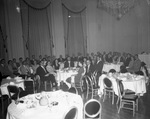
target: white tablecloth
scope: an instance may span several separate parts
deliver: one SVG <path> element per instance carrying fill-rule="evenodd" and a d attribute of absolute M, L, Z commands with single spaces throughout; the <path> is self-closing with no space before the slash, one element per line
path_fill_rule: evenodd
<path fill-rule="evenodd" d="M 25 80 L 21 79 L 21 77 L 17 78 L 12 78 L 14 79 L 9 78 L 3 79 L 0 87 L 1 89 L 2 94 L 8 94 L 6 95 L 10 94 L 8 92 L 7 86 L 10 85 L 15 85 L 22 88 L 24 91 L 24 81 Z"/>
<path fill-rule="evenodd" d="M 117 71 L 115 72 L 120 72 L 120 68 L 121 64 L 116 64 L 110 63 L 112 64 L 104 64 L 102 71 L 105 72 L 109 72 L 110 69 L 115 69 Z"/>
<path fill-rule="evenodd" d="M 141 76 L 133 77 L 129 79 L 125 76 L 119 76 L 117 77 L 120 81 L 121 79 L 124 86 L 124 89 L 128 89 L 133 91 L 137 94 L 144 95 L 142 94 L 146 93 L 146 84 L 144 76 Z M 104 87 L 103 80 L 106 76 L 107 77 L 112 81 L 113 87 L 114 90 L 116 95 L 118 95 L 117 83 L 115 78 L 113 77 L 109 77 L 108 75 L 104 74 L 100 76 L 99 80 L 99 84 L 100 88 L 98 93 L 99 93 L 100 96 L 101 94 L 102 96 Z"/>
<path fill-rule="evenodd" d="M 48 98 L 49 102 L 49 106 L 40 106 L 39 104 L 39 100 L 36 99 L 36 95 L 40 95 L 38 94 L 33 94 L 22 98 L 23 101 L 24 99 L 24 103 L 20 103 L 17 105 L 13 102 L 10 104 L 8 108 L 7 119 L 63 119 L 64 115 L 68 109 L 69 109 L 74 106 L 75 107 L 77 108 L 78 112 L 77 119 L 83 119 L 83 103 L 82 99 L 80 95 L 77 95 L 72 93 L 60 91 L 55 91 L 57 92 L 46 92 L 46 94 Z M 58 105 L 53 106 L 52 103 L 53 102 L 58 102 Z M 36 106 L 29 108 L 29 105 L 33 105 L 31 104 L 36 104 Z"/>
<path fill-rule="evenodd" d="M 71 79 L 72 84 L 74 81 L 75 74 L 76 76 L 78 72 L 76 71 L 78 70 L 58 70 L 57 73 L 57 78 L 56 79 L 58 83 L 58 87 L 59 86 L 61 81 L 66 82 L 64 83 L 68 83 L 66 81 L 66 79 L 71 77 L 72 81 Z"/>

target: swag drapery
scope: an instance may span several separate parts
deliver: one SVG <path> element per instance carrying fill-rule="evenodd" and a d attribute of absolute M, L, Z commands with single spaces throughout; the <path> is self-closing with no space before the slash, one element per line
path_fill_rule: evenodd
<path fill-rule="evenodd" d="M 64 31 L 65 49 L 65 53 L 70 56 L 75 55 L 82 54 L 83 56 L 86 55 L 87 51 L 87 47 L 86 44 L 87 41 L 86 36 L 87 38 L 86 31 L 86 7 L 85 0 L 62 0 L 62 9 L 63 15 Z"/>
<path fill-rule="evenodd" d="M 33 55 L 35 55 L 37 57 L 40 55 L 44 56 L 45 55 L 51 56 L 53 51 L 52 52 L 54 45 L 53 47 L 53 42 L 51 22 L 51 0 L 20 0 L 21 13 L 22 27 L 24 44 L 25 55 L 30 57 Z"/>

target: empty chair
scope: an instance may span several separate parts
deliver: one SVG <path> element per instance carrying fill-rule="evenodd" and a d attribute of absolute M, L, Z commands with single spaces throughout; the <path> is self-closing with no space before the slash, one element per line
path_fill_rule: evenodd
<path fill-rule="evenodd" d="M 9 93 L 9 97 L 11 101 L 14 100 L 15 100 L 19 99 L 19 95 L 20 91 L 19 87 L 18 87 L 14 85 L 8 85 L 7 88 Z"/>
<path fill-rule="evenodd" d="M 9 94 L 10 99 L 11 101 L 14 100 L 16 101 L 17 100 L 20 98 L 25 96 L 29 94 L 33 94 L 29 91 L 25 91 L 21 88 L 18 87 L 14 85 L 8 85 L 7 87 Z"/>
<path fill-rule="evenodd" d="M 64 118 L 62 119 L 77 119 L 77 113 L 78 115 L 77 110 L 77 108 L 76 107 L 72 107 L 67 111 L 66 112 L 64 115 Z"/>
<path fill-rule="evenodd" d="M 35 93 L 35 86 L 34 81 L 29 80 L 29 82 L 27 79 L 25 82 L 24 80 L 25 91 L 30 91 L 31 93 Z"/>
<path fill-rule="evenodd" d="M 97 78 L 100 78 L 98 77 L 97 76 L 97 71 L 94 71 L 91 76 L 92 81 L 93 83 L 92 82 L 93 86 L 93 97 L 98 95 L 98 88 L 99 90 L 98 82 Z"/>
<path fill-rule="evenodd" d="M 90 98 L 89 97 L 90 94 L 92 99 L 93 97 L 93 81 L 90 76 L 86 76 L 86 80 L 88 85 L 87 86 L 87 94 L 86 99 Z"/>
<path fill-rule="evenodd" d="M 133 110 L 133 117 L 135 114 L 135 110 L 139 111 L 138 110 L 138 96 L 134 94 L 126 94 L 124 90 L 124 88 L 122 82 L 123 81 L 117 80 L 117 84 L 118 90 L 119 95 L 118 95 L 120 103 L 119 105 L 118 114 L 122 108 L 129 109 L 129 110 Z"/>
<path fill-rule="evenodd" d="M 78 94 L 78 89 L 77 91 L 76 87 L 73 87 L 69 88 L 68 92 L 76 94 Z"/>
<path fill-rule="evenodd" d="M 81 90 L 82 93 L 83 91 L 83 80 L 84 76 L 81 76 L 79 80 L 75 80 L 75 86 L 76 88 Z"/>
<path fill-rule="evenodd" d="M 106 77 L 106 78 L 103 79 L 104 87 L 104 91 L 103 89 L 104 93 L 103 103 L 105 99 L 108 92 L 109 97 L 110 97 L 112 93 L 112 104 L 114 104 L 114 99 L 115 93 L 113 89 L 113 85 L 111 81 L 111 80 Z"/>
<path fill-rule="evenodd" d="M 87 101 L 84 106 L 84 119 L 91 119 L 92 118 L 97 119 L 101 119 L 101 114 L 102 108 L 101 104 L 98 100 L 94 99 L 91 99 Z"/>

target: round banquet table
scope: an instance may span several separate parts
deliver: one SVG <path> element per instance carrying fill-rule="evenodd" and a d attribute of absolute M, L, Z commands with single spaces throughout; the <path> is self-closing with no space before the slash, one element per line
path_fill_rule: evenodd
<path fill-rule="evenodd" d="M 121 64 L 117 64 L 109 63 L 105 63 L 103 66 L 103 67 L 102 71 L 105 72 L 109 72 L 110 69 L 115 69 L 117 71 L 115 72 L 120 72 L 120 68 Z"/>
<path fill-rule="evenodd" d="M 74 78 L 76 74 L 77 76 L 78 71 L 77 73 L 77 69 L 75 70 L 59 70 L 57 71 L 57 75 L 56 79 L 58 83 L 58 87 L 59 86 L 61 81 L 65 82 L 67 85 L 70 85 L 66 82 L 66 78 L 67 79 L 71 77 L 71 82 L 74 83 Z"/>
<path fill-rule="evenodd" d="M 146 84 L 145 77 L 143 76 L 138 76 L 130 75 L 130 78 L 128 78 L 126 74 L 125 75 L 121 75 L 116 78 L 123 81 L 122 82 L 124 87 L 124 89 L 128 89 L 134 91 L 135 93 L 140 95 L 141 97 L 145 92 L 146 94 Z M 103 80 L 105 77 L 109 78 L 112 82 L 114 91 L 116 95 L 118 95 L 118 91 L 116 79 L 113 77 L 111 77 L 106 74 L 102 74 L 99 79 L 99 83 L 97 84 L 101 87 L 100 88 L 98 92 L 100 96 L 103 95 L 103 91 L 104 87 Z"/>
<path fill-rule="evenodd" d="M 43 106 L 39 105 L 39 100 L 37 97 L 41 96 L 42 94 L 40 93 L 29 95 L 22 98 L 20 100 L 24 101 L 23 103 L 15 104 L 15 102 L 12 102 L 8 107 L 7 118 L 5 119 L 63 119 L 64 116 L 67 110 L 68 110 L 72 107 L 76 107 L 77 109 L 77 118 L 79 119 L 83 119 L 83 102 L 81 96 L 79 95 L 67 92 L 64 92 L 60 90 L 53 92 L 44 92 L 45 94 L 48 99 L 49 104 L 45 106 Z M 51 105 L 55 103 L 53 102 L 57 102 L 57 105 Z"/>

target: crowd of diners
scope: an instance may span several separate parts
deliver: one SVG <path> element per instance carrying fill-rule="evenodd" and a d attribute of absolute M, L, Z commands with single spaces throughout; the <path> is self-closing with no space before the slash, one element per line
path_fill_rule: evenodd
<path fill-rule="evenodd" d="M 97 77 L 98 77 L 103 73 L 102 71 L 104 63 L 112 63 L 116 64 L 121 63 L 120 70 L 121 73 L 125 73 L 127 72 L 141 74 L 141 70 L 142 71 L 144 75 L 148 76 L 148 72 L 145 63 L 140 61 L 137 54 L 133 55 L 129 53 L 111 52 L 105 53 L 107 52 L 102 53 L 98 52 L 96 53 L 87 54 L 86 56 L 82 56 L 81 52 L 80 54 L 79 52 L 77 56 L 73 55 L 72 56 L 66 55 L 67 56 L 63 58 L 61 54 L 57 59 L 55 56 L 51 56 L 43 55 L 45 56 L 40 55 L 40 56 L 36 58 L 33 54 L 31 58 L 28 57 L 24 59 L 21 56 L 18 60 L 14 58 L 11 60 L 6 61 L 5 59 L 1 59 L 0 62 L 0 70 L 1 80 L 6 77 L 9 76 L 25 75 L 29 75 L 33 76 L 37 74 L 40 75 L 41 79 L 44 80 L 51 80 L 53 86 L 56 86 L 57 84 L 55 79 L 56 75 L 56 70 L 60 69 L 61 68 L 75 67 L 75 63 L 77 68 L 82 68 L 81 73 L 77 74 L 80 75 L 84 72 L 84 74 L 89 75 L 95 71 L 97 71 Z M 80 77 L 81 76 L 76 76 L 76 78 Z"/>

